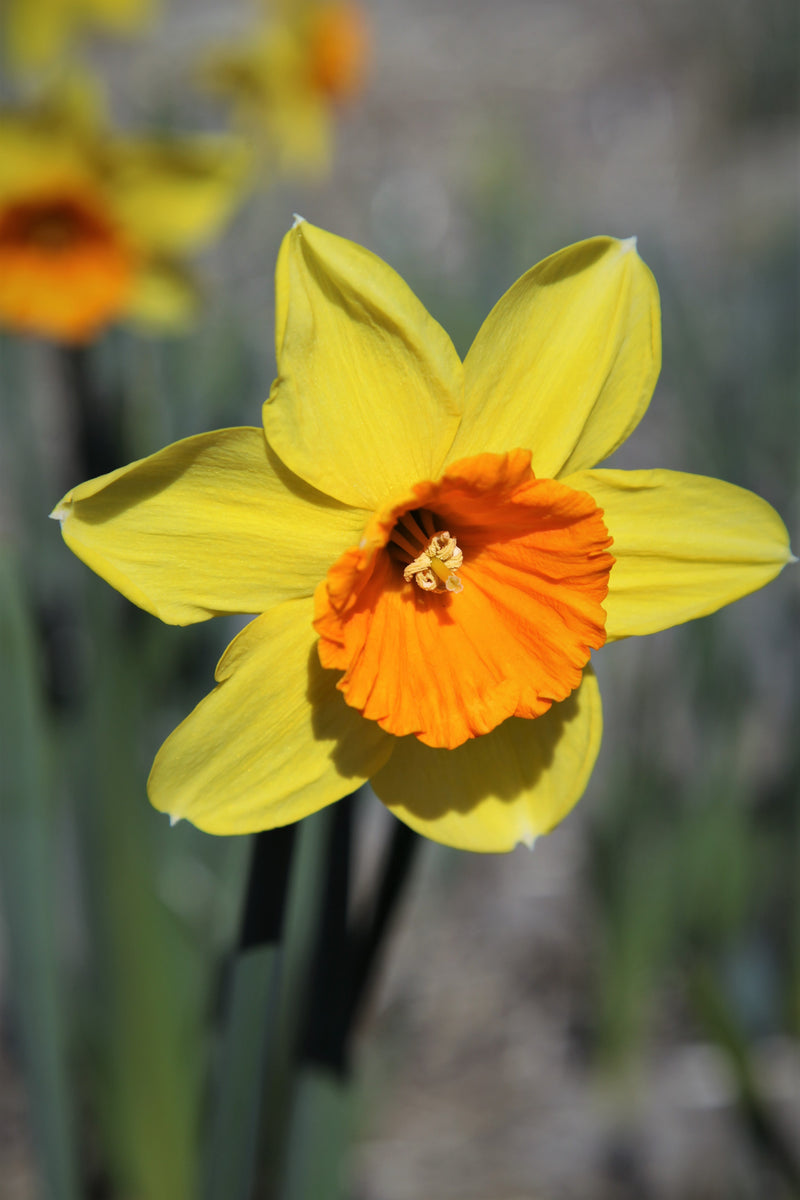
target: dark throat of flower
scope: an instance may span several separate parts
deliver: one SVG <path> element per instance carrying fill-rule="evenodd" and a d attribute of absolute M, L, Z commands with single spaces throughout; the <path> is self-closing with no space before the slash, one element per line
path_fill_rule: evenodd
<path fill-rule="evenodd" d="M 463 554 L 457 544 L 456 538 L 447 530 L 440 529 L 436 517 L 429 510 L 422 508 L 401 514 L 390 535 L 389 549 L 392 556 L 403 568 L 403 578 L 408 583 L 413 582 L 424 591 L 438 593 L 463 591 L 463 582 L 458 573 L 463 563 Z"/>
<path fill-rule="evenodd" d="M 48 196 L 22 202 L 9 206 L 0 219 L 0 240 L 36 248 L 44 252 L 58 252 L 75 244 L 108 239 L 112 234 L 106 222 L 72 197 Z"/>

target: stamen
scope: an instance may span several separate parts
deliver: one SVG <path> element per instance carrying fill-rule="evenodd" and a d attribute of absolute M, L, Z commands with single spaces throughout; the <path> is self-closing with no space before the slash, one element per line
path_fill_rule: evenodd
<path fill-rule="evenodd" d="M 406 554 L 399 557 L 407 557 L 407 561 L 411 562 L 417 557 L 419 548 L 414 546 L 395 526 L 390 539 L 391 543 L 392 542 Z"/>
<path fill-rule="evenodd" d="M 409 583 L 413 579 L 422 590 L 443 593 L 444 591 L 459 592 L 463 589 L 463 582 L 456 573 L 463 563 L 463 553 L 458 547 L 455 538 L 450 536 L 448 531 L 438 532 L 434 531 L 423 552 L 404 568 L 404 580 Z M 427 524 L 424 512 L 422 516 L 423 523 Z"/>
<path fill-rule="evenodd" d="M 430 535 L 426 536 L 425 532 L 421 529 L 411 512 L 406 512 L 399 517 L 400 522 L 416 539 L 421 546 L 424 546 L 429 539 Z"/>
<path fill-rule="evenodd" d="M 432 539 L 435 535 L 435 527 L 433 517 L 429 510 L 425 509 L 421 509 L 419 513 L 422 524 L 423 525 L 428 537 Z"/>

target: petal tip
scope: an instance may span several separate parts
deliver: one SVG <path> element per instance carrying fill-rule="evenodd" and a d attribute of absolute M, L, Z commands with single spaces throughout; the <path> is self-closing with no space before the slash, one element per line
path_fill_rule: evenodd
<path fill-rule="evenodd" d="M 173 827 L 183 819 L 180 815 L 172 813 L 167 814 L 169 819 L 169 824 L 171 828 Z"/>
<path fill-rule="evenodd" d="M 621 252 L 625 253 L 630 252 L 638 253 L 638 239 L 635 235 L 626 239 L 620 239 L 619 244 Z"/>
<path fill-rule="evenodd" d="M 71 507 L 71 503 L 61 500 L 48 515 L 49 519 L 57 520 L 63 524 L 64 521 L 69 514 Z"/>
<path fill-rule="evenodd" d="M 295 229 L 301 224 L 306 222 L 306 219 L 301 215 L 297 213 L 293 213 L 293 222 L 291 228 Z"/>

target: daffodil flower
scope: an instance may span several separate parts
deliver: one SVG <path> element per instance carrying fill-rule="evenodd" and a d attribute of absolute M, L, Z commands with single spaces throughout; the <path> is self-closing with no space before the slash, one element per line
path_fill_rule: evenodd
<path fill-rule="evenodd" d="M 224 613 L 259 613 L 230 644 L 217 668 L 218 686 L 170 736 L 157 755 L 148 786 L 155 807 L 215 833 L 241 833 L 290 823 L 342 797 L 366 780 L 391 812 L 431 839 L 474 851 L 503 851 L 551 829 L 584 791 L 601 741 L 601 706 L 589 653 L 608 640 L 652 632 L 709 613 L 770 581 L 791 558 L 786 530 L 773 508 L 752 493 L 712 479 L 662 470 L 592 469 L 630 434 L 647 407 L 661 361 L 657 287 L 632 242 L 602 236 L 571 246 L 532 268 L 496 303 L 462 364 L 448 337 L 395 272 L 370 252 L 300 220 L 284 240 L 277 267 L 277 378 L 263 410 L 263 428 L 235 428 L 196 436 L 71 491 L 55 510 L 70 549 L 128 598 L 165 621 L 182 624 Z"/>
<path fill-rule="evenodd" d="M 242 147 L 232 139 L 197 137 L 158 139 L 114 137 L 106 130 L 87 92 L 75 89 L 35 108 L 0 112 L 0 325 L 70 343 L 92 339 L 112 320 L 127 320 L 165 327 L 184 325 L 196 309 L 197 289 L 181 258 L 215 236 L 241 195 L 247 164 Z"/>
<path fill-rule="evenodd" d="M 369 47 L 368 26 L 363 8 L 354 0 L 273 0 L 267 20 L 242 44 L 224 48 L 207 57 L 200 74 L 207 87 L 231 100 L 238 118 L 260 142 L 269 167 L 283 173 L 324 171 L 329 167 L 333 137 L 333 108 L 356 97 L 363 90 Z"/>
<path fill-rule="evenodd" d="M 140 30 L 152 16 L 153 0 L 3 0 L 3 24 L 9 59 L 17 67 L 28 70 L 51 67 L 67 54 L 75 37 L 87 29 L 99 29 L 119 35 L 131 34 Z"/>

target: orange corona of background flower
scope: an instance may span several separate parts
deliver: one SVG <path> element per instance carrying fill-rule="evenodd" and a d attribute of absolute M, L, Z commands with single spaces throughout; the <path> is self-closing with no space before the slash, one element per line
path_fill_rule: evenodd
<path fill-rule="evenodd" d="M 569 811 L 586 786 L 601 741 L 601 699 L 588 657 L 607 640 L 650 632 L 708 613 L 767 582 L 791 559 L 786 531 L 774 509 L 751 493 L 715 480 L 671 471 L 592 469 L 627 437 L 647 408 L 660 365 L 660 323 L 656 285 L 632 242 L 596 237 L 555 254 L 525 274 L 491 311 L 462 363 L 448 337 L 397 275 L 370 252 L 299 220 L 283 242 L 276 275 L 277 377 L 263 411 L 263 426 L 198 435 L 72 490 L 55 510 L 69 547 L 131 600 L 167 621 L 182 624 L 226 612 L 259 613 L 228 646 L 216 670 L 217 687 L 169 737 L 156 757 L 148 787 L 154 806 L 215 833 L 239 833 L 286 824 L 329 804 L 368 780 L 383 803 L 417 831 L 470 851 L 503 851 L 547 831 Z"/>
<path fill-rule="evenodd" d="M 125 308 L 136 268 L 136 254 L 119 227 L 92 194 L 68 187 L 13 199 L 0 209 L 0 323 L 23 332 L 43 332 L 57 339 L 74 342 L 88 340 Z"/>
<path fill-rule="evenodd" d="M 335 101 L 350 99 L 359 94 L 363 87 L 369 51 L 369 36 L 364 10 L 353 0 L 331 0 L 331 2 L 310 6 L 307 21 L 308 59 L 311 84 L 316 91 Z"/>

